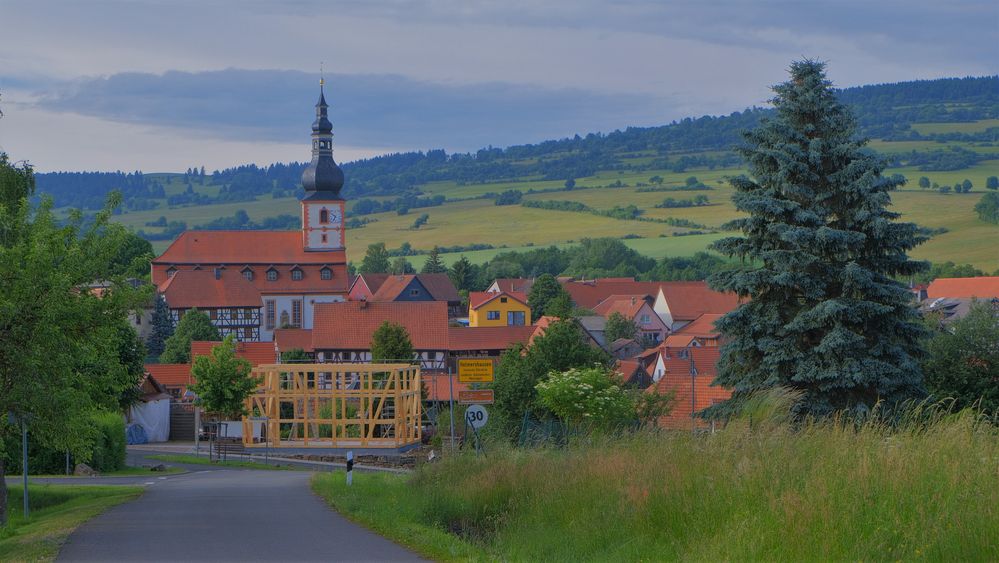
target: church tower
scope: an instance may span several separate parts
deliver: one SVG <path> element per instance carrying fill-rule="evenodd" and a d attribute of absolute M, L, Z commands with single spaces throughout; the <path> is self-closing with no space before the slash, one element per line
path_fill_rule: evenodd
<path fill-rule="evenodd" d="M 302 183 L 305 190 L 305 198 L 301 201 L 302 209 L 302 220 L 303 242 L 306 251 L 326 251 L 343 250 L 345 246 L 344 219 L 345 202 L 339 194 L 344 182 L 344 173 L 332 158 L 332 124 L 328 118 L 328 105 L 325 100 L 323 89 L 324 80 L 320 80 L 321 92 L 320 98 L 316 106 L 316 119 L 312 126 L 312 161 L 302 174 Z"/>

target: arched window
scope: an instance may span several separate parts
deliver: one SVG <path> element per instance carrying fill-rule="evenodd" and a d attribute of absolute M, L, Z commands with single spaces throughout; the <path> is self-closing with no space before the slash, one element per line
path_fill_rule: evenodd
<path fill-rule="evenodd" d="M 319 218 L 319 222 L 322 224 L 328 224 L 329 222 L 329 213 L 327 209 L 324 208 L 320 210 Z"/>

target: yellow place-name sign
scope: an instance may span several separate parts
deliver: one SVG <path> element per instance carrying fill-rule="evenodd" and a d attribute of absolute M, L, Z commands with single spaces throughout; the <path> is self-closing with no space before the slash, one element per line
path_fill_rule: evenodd
<path fill-rule="evenodd" d="M 493 363 L 490 359 L 458 359 L 458 376 L 459 382 L 466 383 L 485 383 L 492 382 L 494 378 Z"/>

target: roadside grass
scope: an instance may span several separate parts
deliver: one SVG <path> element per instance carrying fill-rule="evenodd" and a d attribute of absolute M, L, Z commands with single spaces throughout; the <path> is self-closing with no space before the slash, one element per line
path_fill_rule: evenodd
<path fill-rule="evenodd" d="M 119 470 L 108 472 L 100 472 L 99 477 L 124 477 L 137 476 L 158 475 L 175 474 L 184 472 L 183 468 L 168 467 L 166 471 L 158 472 L 152 472 L 149 468 L 128 466 Z M 92 477 L 60 474 L 44 474 L 38 475 L 29 473 L 29 478 L 53 478 L 70 479 L 74 478 L 83 479 L 89 479 Z M 7 476 L 11 478 L 20 478 L 21 474 L 8 474 Z"/>
<path fill-rule="evenodd" d="M 316 476 L 313 486 L 334 508 L 362 523 L 437 560 L 476 559 L 568 561 L 721 560 L 999 560 L 999 430 L 968 411 L 895 430 L 872 422 L 860 427 L 834 423 L 813 424 L 797 429 L 755 418 L 752 426 L 738 420 L 714 435 L 693 436 L 688 432 L 644 433 L 615 438 L 597 438 L 562 449 L 518 450 L 493 446 L 486 456 L 459 455 L 422 468 L 410 476 L 356 474 L 353 487 L 347 488 L 341 473 Z"/>
<path fill-rule="evenodd" d="M 174 463 L 198 465 L 208 465 L 232 468 L 269 470 L 295 470 L 296 468 L 287 465 L 273 464 L 268 464 L 256 462 L 231 460 L 223 462 L 210 461 L 207 457 L 202 456 L 175 454 L 147 455 L 146 458 L 169 463 Z"/>
<path fill-rule="evenodd" d="M 122 486 L 58 485 L 29 484 L 29 498 L 31 505 L 31 517 L 25 520 L 22 511 L 23 487 L 10 485 L 8 504 L 10 512 L 10 519 L 7 526 L 0 529 L 0 561 L 53 561 L 67 537 L 80 525 L 111 507 L 137 498 L 142 492 L 142 487 Z"/>

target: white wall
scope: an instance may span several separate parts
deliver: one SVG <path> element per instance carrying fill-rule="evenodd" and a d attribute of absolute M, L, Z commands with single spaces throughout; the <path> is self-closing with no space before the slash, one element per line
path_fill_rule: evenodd
<path fill-rule="evenodd" d="M 290 322 L 293 318 L 292 301 L 303 300 L 303 315 L 301 329 L 312 329 L 314 321 L 314 305 L 320 303 L 342 302 L 346 299 L 342 294 L 332 295 L 319 295 L 315 294 L 301 295 L 293 295 L 281 294 L 279 295 L 262 295 L 263 304 L 261 322 L 261 341 L 273 341 L 273 330 L 267 328 L 267 312 L 266 301 L 275 300 L 275 329 L 280 328 L 282 312 L 286 312 Z"/>

